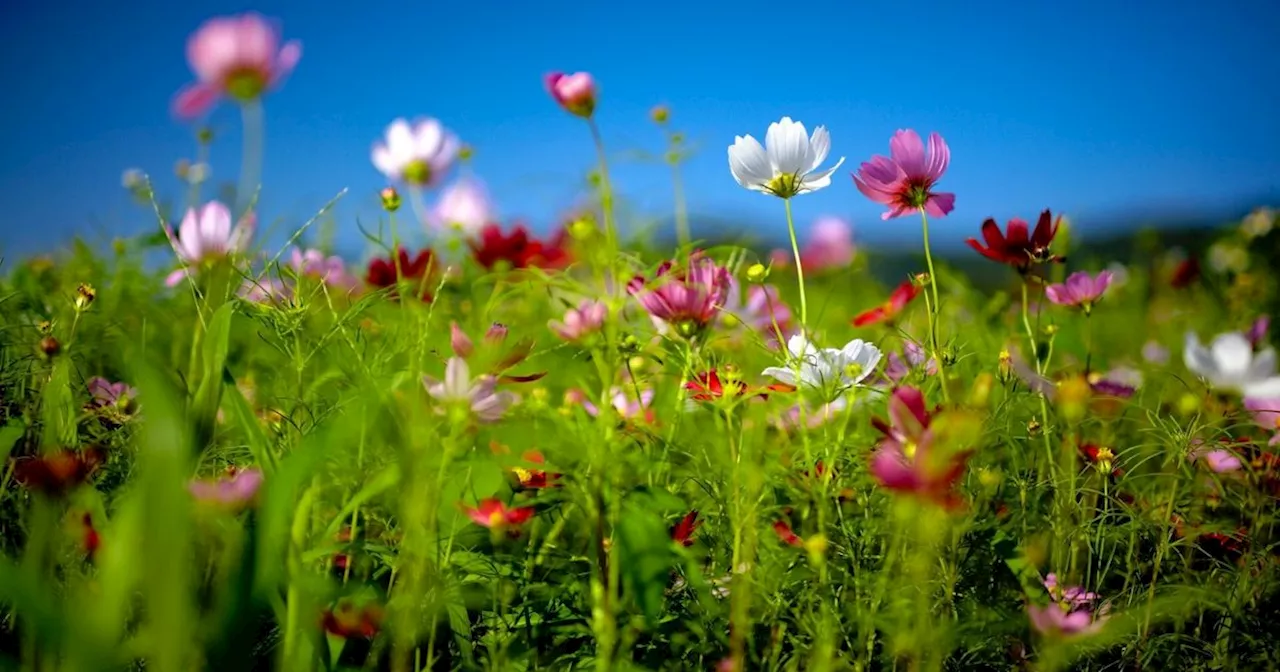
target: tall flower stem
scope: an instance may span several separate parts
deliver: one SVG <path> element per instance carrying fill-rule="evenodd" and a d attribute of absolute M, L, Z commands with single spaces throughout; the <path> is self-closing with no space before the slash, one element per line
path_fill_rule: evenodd
<path fill-rule="evenodd" d="M 804 278 L 800 252 L 789 198 L 784 200 L 789 235 L 797 271 L 801 310 L 801 325 L 802 331 L 807 328 L 807 303 Z"/>
<path fill-rule="evenodd" d="M 236 217 L 241 217 L 253 207 L 256 201 L 261 178 L 264 148 L 264 118 L 262 105 L 258 99 L 241 103 L 243 145 L 242 149 L 240 179 L 236 192 Z"/>
<path fill-rule="evenodd" d="M 670 161 L 673 183 L 675 218 L 678 245 L 683 248 L 691 244 L 691 234 L 689 226 L 687 206 L 681 174 L 679 157 L 672 149 L 673 155 Z"/>
<path fill-rule="evenodd" d="M 932 303 L 926 305 L 929 309 L 929 329 L 930 345 L 935 362 L 944 400 L 949 403 L 949 393 L 944 358 L 939 348 L 938 335 L 938 324 L 940 312 L 940 304 L 937 279 L 930 248 L 928 219 L 924 207 L 919 207 L 922 222 L 923 242 L 932 299 Z"/>
<path fill-rule="evenodd" d="M 613 196 L 604 141 L 598 127 L 593 118 L 589 118 L 587 122 L 597 151 L 599 166 L 601 209 L 604 222 L 606 241 L 607 264 L 612 266 L 616 259 L 618 251 L 618 242 L 613 210 Z"/>

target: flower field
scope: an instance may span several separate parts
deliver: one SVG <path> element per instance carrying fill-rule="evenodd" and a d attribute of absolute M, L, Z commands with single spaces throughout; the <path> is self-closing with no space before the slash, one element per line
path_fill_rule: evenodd
<path fill-rule="evenodd" d="M 246 151 L 237 190 L 223 198 L 202 194 L 199 164 L 171 212 L 144 173 L 127 173 L 124 184 L 154 216 L 164 267 L 149 263 L 142 238 L 99 251 L 82 244 L 55 256 L 5 261 L 0 286 L 0 647 L 7 670 L 182 670 L 1280 670 L 1280 528 L 1280 376 L 1267 313 L 1276 305 L 1277 213 L 1264 208 L 1220 232 L 1212 247 L 1181 255 L 1157 247 L 1133 264 L 1075 254 L 1070 222 L 1053 209 L 973 223 L 965 254 L 1005 273 L 1001 288 L 983 290 L 930 248 L 930 227 L 965 197 L 945 187 L 951 151 L 940 133 L 886 132 L 887 148 L 840 147 L 837 129 L 752 118 L 727 146 L 727 173 L 753 202 L 774 208 L 791 249 L 773 251 L 699 242 L 680 204 L 670 245 L 637 238 L 620 215 L 594 111 L 605 104 L 590 73 L 549 74 L 546 99 L 600 149 L 586 205 L 546 236 L 492 218 L 485 185 L 467 168 L 468 147 L 440 119 L 395 119 L 372 144 L 369 168 L 386 176 L 381 223 L 365 233 L 372 260 L 359 265 L 314 242 L 313 220 L 293 223 L 287 245 L 265 245 L 255 216 L 262 154 Z M 187 56 L 196 79 L 171 102 L 176 117 L 195 121 L 216 105 L 239 105 L 250 140 L 304 52 L 259 15 L 210 19 L 191 36 Z M 923 227 L 918 269 L 883 286 L 854 247 L 847 223 L 824 219 L 798 237 L 790 201 L 827 188 L 878 204 L 895 226 Z M 669 136 L 677 191 L 681 148 L 670 110 L 655 108 L 652 121 Z"/>

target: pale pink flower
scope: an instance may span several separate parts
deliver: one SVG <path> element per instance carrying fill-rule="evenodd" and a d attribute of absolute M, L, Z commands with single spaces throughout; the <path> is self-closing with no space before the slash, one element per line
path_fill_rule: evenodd
<path fill-rule="evenodd" d="M 630 420 L 643 419 L 647 421 L 652 419 L 653 413 L 650 407 L 654 398 L 655 392 L 650 388 L 641 389 L 638 398 L 631 397 L 622 387 L 616 386 L 610 389 L 610 404 L 615 412 L 624 419 Z M 600 408 L 580 390 L 572 390 L 565 395 L 568 401 L 579 404 L 590 416 L 597 418 L 600 414 Z"/>
<path fill-rule="evenodd" d="M 730 275 L 727 281 L 727 287 L 720 317 L 721 324 L 728 328 L 743 326 L 761 335 L 770 346 L 777 347 L 781 344 L 778 338 L 778 330 L 784 339 L 789 338 L 795 331 L 790 308 L 783 302 L 777 288 L 771 285 L 751 285 L 746 288 L 745 296 L 737 279 Z"/>
<path fill-rule="evenodd" d="M 1216 473 L 1227 473 L 1237 471 L 1243 468 L 1243 461 L 1231 450 L 1224 448 L 1211 449 L 1204 441 L 1197 439 L 1195 444 L 1188 456 L 1191 461 L 1201 461 L 1212 471 Z"/>
<path fill-rule="evenodd" d="M 1055 574 L 1049 574 L 1043 582 L 1050 596 L 1050 604 L 1043 606 L 1028 604 L 1027 613 L 1033 627 L 1042 634 L 1054 636 L 1069 636 L 1094 633 L 1100 630 L 1107 614 L 1107 605 L 1095 610 L 1092 605 L 1098 600 L 1098 595 L 1078 587 L 1059 588 Z"/>
<path fill-rule="evenodd" d="M 187 58 L 198 82 L 180 91 L 174 102 L 174 112 L 183 118 L 191 118 L 206 112 L 224 95 L 241 102 L 254 100 L 276 85 L 294 69 L 302 54 L 301 42 L 292 40 L 281 45 L 278 31 L 274 24 L 254 12 L 236 16 L 215 18 L 207 21 L 188 39 Z"/>
<path fill-rule="evenodd" d="M 681 336 L 688 338 L 697 335 L 716 318 L 719 307 L 725 303 L 731 277 L 727 269 L 718 265 L 712 259 L 696 254 L 690 256 L 686 268 L 678 268 L 670 261 L 664 262 L 658 269 L 651 284 L 643 276 L 637 276 L 628 284 L 627 289 L 654 319 L 672 325 Z"/>
<path fill-rule="evenodd" d="M 1077 272 L 1070 275 L 1065 283 L 1048 285 L 1045 289 L 1045 294 L 1050 301 L 1058 305 L 1082 308 L 1087 314 L 1110 286 L 1113 278 L 1112 272 L 1103 270 L 1095 277 L 1086 272 Z"/>
<path fill-rule="evenodd" d="M 438 227 L 456 230 L 468 237 L 476 237 L 483 227 L 494 219 L 493 209 L 485 186 L 478 179 L 463 177 L 456 180 L 442 190 L 432 213 L 432 223 Z"/>
<path fill-rule="evenodd" d="M 553 99 L 566 110 L 575 115 L 585 118 L 592 117 L 596 104 L 597 95 L 595 82 L 589 73 L 583 72 L 569 74 L 554 72 L 545 76 L 546 86 Z"/>
<path fill-rule="evenodd" d="M 434 118 L 421 119 L 411 124 L 404 117 L 393 121 L 386 130 L 384 140 L 374 144 L 371 156 L 374 166 L 389 179 L 422 188 L 434 186 L 452 167 L 461 148 L 461 144 L 457 137 Z"/>
<path fill-rule="evenodd" d="M 519 397 L 512 392 L 496 390 L 497 378 L 491 375 L 483 375 L 473 381 L 466 360 L 460 357 L 452 357 L 447 361 L 444 381 L 440 381 L 428 376 L 423 376 L 423 383 L 429 395 L 438 401 L 446 403 L 467 403 L 473 415 L 482 422 L 494 422 L 500 419 L 509 407 L 518 401 Z"/>
<path fill-rule="evenodd" d="M 176 254 L 183 264 L 182 268 L 170 274 L 166 279 L 166 285 L 174 286 L 189 274 L 190 268 L 223 259 L 234 253 L 241 253 L 246 250 L 254 230 L 254 219 L 251 213 L 233 227 L 231 211 L 220 202 L 212 201 L 203 206 L 198 212 L 193 208 L 188 210 L 175 235 L 171 227 L 165 225 L 165 231 Z"/>
<path fill-rule="evenodd" d="M 607 306 L 602 302 L 590 300 L 583 300 L 577 308 L 572 308 L 567 311 L 562 321 L 552 319 L 548 323 L 548 327 L 562 339 L 571 342 L 578 341 L 596 332 L 603 326 L 608 314 Z"/>
<path fill-rule="evenodd" d="M 226 476 L 213 480 L 193 480 L 189 485 L 190 492 L 197 500 L 233 507 L 243 506 L 251 502 L 256 496 L 264 480 L 263 472 L 259 468 L 231 469 Z"/>
<path fill-rule="evenodd" d="M 808 240 L 801 250 L 801 262 L 806 270 L 819 270 L 847 267 L 853 260 L 856 250 L 853 240 L 852 227 L 849 222 L 838 217 L 827 216 L 819 219 L 813 224 Z"/>
<path fill-rule="evenodd" d="M 862 164 L 853 178 L 857 189 L 872 201 L 888 206 L 890 210 L 881 215 L 884 220 L 902 216 L 923 208 L 928 215 L 942 218 L 954 209 L 955 195 L 950 193 L 934 193 L 932 188 L 945 172 L 949 164 L 949 149 L 942 137 L 936 132 L 930 135 L 927 155 L 921 137 L 913 130 L 898 130 L 890 141 L 891 157 L 877 155 Z"/>

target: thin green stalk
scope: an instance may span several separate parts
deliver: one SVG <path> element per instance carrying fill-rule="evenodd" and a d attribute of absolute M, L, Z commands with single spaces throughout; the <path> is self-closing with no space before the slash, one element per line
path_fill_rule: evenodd
<path fill-rule="evenodd" d="M 613 266 L 618 254 L 618 239 L 613 210 L 613 196 L 607 161 L 607 155 L 603 139 L 598 127 L 593 118 L 589 117 L 587 121 L 598 156 L 600 180 L 601 207 L 605 230 L 608 265 Z M 615 286 L 614 291 L 619 289 Z"/>
<path fill-rule="evenodd" d="M 936 365 L 938 377 L 941 382 L 942 393 L 944 401 L 950 403 L 944 359 L 938 343 L 938 323 L 940 315 L 940 302 L 936 274 L 932 258 L 929 237 L 928 218 L 925 210 L 922 206 L 919 210 L 922 222 L 923 241 L 932 297 L 932 303 L 929 312 L 929 325 L 930 345 Z"/>
<path fill-rule="evenodd" d="M 797 271 L 801 309 L 801 325 L 802 331 L 807 328 L 807 302 L 801 256 L 799 248 L 791 210 L 790 199 L 783 199 L 784 201 L 789 235 Z"/>
<path fill-rule="evenodd" d="M 237 204 L 236 213 L 239 218 L 251 209 L 260 185 L 264 147 L 264 117 L 261 102 L 255 99 L 241 104 L 243 149 L 242 147 L 240 181 L 236 193 Z"/>
<path fill-rule="evenodd" d="M 687 208 L 678 157 L 677 155 L 671 162 L 675 208 L 675 219 L 678 245 L 683 249 L 691 243 L 691 234 L 689 225 Z"/>

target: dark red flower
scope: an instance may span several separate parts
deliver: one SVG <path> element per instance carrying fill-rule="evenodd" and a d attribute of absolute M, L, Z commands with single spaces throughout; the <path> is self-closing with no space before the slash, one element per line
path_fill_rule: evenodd
<path fill-rule="evenodd" d="M 376 288 L 393 288 L 392 295 L 396 295 L 394 288 L 399 284 L 396 278 L 412 287 L 420 288 L 420 300 L 430 303 L 435 286 L 434 276 L 437 270 L 433 253 L 429 248 L 424 248 L 412 257 L 404 248 L 398 248 L 394 259 L 390 257 L 381 257 L 373 259 L 369 265 L 366 277 L 366 283 Z M 399 267 L 397 275 L 397 261 Z"/>
<path fill-rule="evenodd" d="M 552 474 L 540 469 L 518 466 L 512 468 L 521 487 L 529 489 L 537 489 L 555 485 L 553 481 L 558 480 L 562 474 Z M 541 465 L 545 463 L 545 457 L 538 451 L 532 450 L 524 453 L 522 457 L 524 461 L 533 464 Z"/>
<path fill-rule="evenodd" d="M 988 259 L 1013 266 L 1024 273 L 1032 264 L 1065 261 L 1063 257 L 1052 254 L 1050 247 L 1057 233 L 1061 220 L 1061 216 L 1054 220 L 1049 209 L 1040 214 L 1035 230 L 1029 234 L 1029 226 L 1026 221 L 1016 218 L 1009 220 L 1006 230 L 1003 234 L 994 219 L 989 218 L 982 224 L 982 232 L 985 243 L 985 248 L 976 238 L 970 238 L 966 241 L 972 248 Z"/>
<path fill-rule="evenodd" d="M 516 224 L 509 233 L 504 233 L 499 225 L 491 223 L 481 229 L 479 239 L 469 241 L 475 260 L 490 271 L 503 262 L 510 268 L 534 268 L 553 269 L 562 268 L 570 262 L 571 258 L 566 246 L 565 233 L 563 229 L 544 242 L 533 238 L 523 225 Z"/>
<path fill-rule="evenodd" d="M 13 471 L 15 480 L 30 490 L 38 491 L 50 496 L 60 496 L 87 481 L 103 460 L 102 451 L 94 446 L 86 449 L 77 451 L 64 449 L 44 455 L 19 458 L 14 460 Z"/>
<path fill-rule="evenodd" d="M 686 547 L 692 546 L 694 542 L 693 535 L 702 522 L 698 518 L 698 511 L 694 510 L 685 515 L 671 530 L 671 536 L 672 540 Z"/>
<path fill-rule="evenodd" d="M 696 374 L 695 379 L 685 383 L 685 389 L 690 391 L 689 398 L 698 401 L 715 401 L 726 396 L 739 397 L 754 395 L 762 399 L 768 396 L 766 392 L 760 392 L 740 379 L 734 378 L 722 379 L 716 369 L 710 369 L 703 373 Z"/>
<path fill-rule="evenodd" d="M 1176 289 L 1183 289 L 1188 287 L 1195 283 L 1200 277 L 1201 273 L 1201 268 L 1197 258 L 1192 256 L 1179 263 L 1175 269 L 1170 279 L 1170 285 Z"/>
<path fill-rule="evenodd" d="M 887 301 L 881 305 L 859 313 L 852 321 L 853 326 L 860 327 L 887 321 L 893 321 L 919 293 L 920 289 L 912 280 L 906 280 L 894 289 Z"/>
<path fill-rule="evenodd" d="M 803 539 L 795 533 L 789 524 L 786 521 L 780 520 L 774 523 L 772 527 L 782 542 L 793 547 L 800 547 L 804 545 Z"/>
<path fill-rule="evenodd" d="M 348 600 L 343 600 L 333 608 L 325 611 L 322 618 L 322 627 L 328 633 L 345 639 L 358 638 L 371 639 L 378 633 L 383 619 L 383 610 L 381 606 L 373 603 L 358 606 Z"/>
<path fill-rule="evenodd" d="M 94 526 L 91 513 L 85 511 L 81 521 L 83 529 L 82 545 L 85 552 L 90 560 L 94 559 L 101 545 L 101 536 Z"/>

